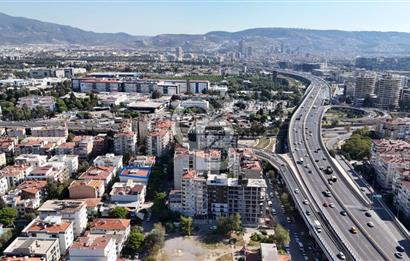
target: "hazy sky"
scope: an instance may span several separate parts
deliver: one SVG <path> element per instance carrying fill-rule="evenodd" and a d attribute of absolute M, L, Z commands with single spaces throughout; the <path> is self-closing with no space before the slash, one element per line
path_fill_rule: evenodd
<path fill-rule="evenodd" d="M 64 24 L 98 32 L 125 32 L 136 35 L 153 35 L 163 33 L 203 33 L 215 30 L 235 31 L 257 27 L 289 27 L 323 29 L 363 30 L 394 31 L 410 32 L 410 0 L 293 0 L 132 0 L 0 0 L 0 11 L 10 15 L 27 17 L 49 22 Z"/>

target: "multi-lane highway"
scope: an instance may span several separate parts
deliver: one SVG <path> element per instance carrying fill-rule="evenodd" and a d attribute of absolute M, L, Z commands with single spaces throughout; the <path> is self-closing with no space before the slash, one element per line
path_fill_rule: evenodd
<path fill-rule="evenodd" d="M 337 233 L 339 240 L 351 254 L 351 258 L 357 260 L 396 260 L 401 258 L 409 260 L 409 252 L 405 252 L 401 252 L 403 248 L 408 251 L 410 244 L 408 236 L 389 215 L 380 215 L 380 206 L 376 210 L 371 210 L 371 201 L 358 188 L 337 166 L 333 161 L 322 142 L 321 127 L 320 123 L 325 109 L 325 102 L 330 100 L 330 89 L 326 82 L 316 77 L 304 74 L 297 74 L 298 77 L 304 77 L 310 81 L 310 85 L 301 104 L 294 113 L 289 126 L 289 142 L 290 154 L 300 176 L 306 185 L 306 190 L 312 195 L 311 203 L 319 206 L 318 210 Z M 342 259 L 341 255 L 337 257 Z"/>

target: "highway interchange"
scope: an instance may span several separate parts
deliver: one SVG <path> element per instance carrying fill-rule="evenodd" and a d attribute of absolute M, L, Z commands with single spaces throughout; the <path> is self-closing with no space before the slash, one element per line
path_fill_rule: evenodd
<path fill-rule="evenodd" d="M 408 238 L 408 232 L 400 226 L 388 212 L 383 205 L 377 204 L 373 210 L 369 197 L 361 191 L 355 183 L 331 157 L 323 144 L 320 123 L 326 108 L 325 103 L 330 100 L 330 89 L 325 81 L 307 74 L 284 72 L 308 79 L 310 83 L 302 102 L 293 115 L 289 127 L 289 145 L 291 162 L 282 160 L 278 156 L 263 152 L 257 152 L 260 156 L 274 164 L 281 173 L 291 192 L 296 204 L 311 232 L 329 259 L 366 260 L 409 260 L 410 242 Z M 320 234 L 314 226 L 314 220 L 318 220 L 322 226 Z M 330 176 L 336 176 L 337 182 L 329 182 Z"/>

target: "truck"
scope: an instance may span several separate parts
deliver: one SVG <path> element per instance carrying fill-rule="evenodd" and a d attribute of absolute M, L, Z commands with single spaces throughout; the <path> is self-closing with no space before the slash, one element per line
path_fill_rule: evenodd
<path fill-rule="evenodd" d="M 322 229 L 320 222 L 318 220 L 314 220 L 314 226 L 318 233 L 321 233 L 321 229 Z"/>

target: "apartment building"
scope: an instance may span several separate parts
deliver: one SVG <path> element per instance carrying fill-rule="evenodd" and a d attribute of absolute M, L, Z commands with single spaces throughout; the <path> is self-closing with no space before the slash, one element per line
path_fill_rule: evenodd
<path fill-rule="evenodd" d="M 151 174 L 151 167 L 143 167 L 133 166 L 129 165 L 129 166 L 124 167 L 119 174 L 119 178 L 121 182 L 127 182 L 128 180 L 132 180 L 139 183 L 148 184 L 148 181 Z"/>
<path fill-rule="evenodd" d="M 68 170 L 64 164 L 63 163 L 57 164 L 48 165 L 48 162 L 47 165 L 44 165 L 40 167 L 34 167 L 26 177 L 27 180 L 46 180 L 44 181 L 51 179 L 55 181 L 62 182 L 63 182 L 69 178 L 69 174 Z"/>
<path fill-rule="evenodd" d="M 38 107 L 41 107 L 46 110 L 50 111 L 54 111 L 55 109 L 55 98 L 52 96 L 24 96 L 26 97 L 21 97 L 18 99 L 17 106 L 21 108 L 25 107 L 31 110 L 32 110 Z"/>
<path fill-rule="evenodd" d="M 24 215 L 28 213 L 33 213 L 40 206 L 46 195 L 46 191 L 47 181 L 25 181 L 17 186 L 16 189 L 9 191 L 3 198 L 7 206 L 11 207 L 17 210 L 18 215 Z"/>
<path fill-rule="evenodd" d="M 189 169 L 197 171 L 199 173 L 213 174 L 217 174 L 220 172 L 222 160 L 221 159 L 221 152 L 218 150 L 200 150 L 190 151 L 186 148 L 182 147 L 175 148 L 174 161 L 174 189 L 181 189 L 182 176 L 184 171 Z"/>
<path fill-rule="evenodd" d="M 71 176 L 77 172 L 79 164 L 79 156 L 77 155 L 55 155 L 48 160 L 48 164 L 64 164 L 68 170 L 68 171 L 70 175 Z"/>
<path fill-rule="evenodd" d="M 104 182 L 104 186 L 108 186 L 108 185 L 113 179 L 116 173 L 114 167 L 104 167 L 92 166 L 86 170 L 78 179 L 81 180 L 100 180 Z"/>
<path fill-rule="evenodd" d="M 355 79 L 354 100 L 355 98 L 354 102 L 356 106 L 362 106 L 363 104 L 364 99 L 374 94 L 375 88 L 376 79 L 376 75 L 371 73 L 360 73 Z"/>
<path fill-rule="evenodd" d="M 263 218 L 264 212 L 267 186 L 264 179 L 248 179 L 243 177 L 235 178 L 228 178 L 226 174 L 222 174 L 220 175 L 209 175 L 207 179 L 208 197 L 208 217 L 211 218 L 216 219 L 221 216 L 227 216 L 239 213 L 241 216 L 243 224 L 256 226 L 261 223 Z"/>
<path fill-rule="evenodd" d="M 110 193 L 110 196 L 111 202 L 136 202 L 137 204 L 137 209 L 145 202 L 146 188 L 146 184 L 136 182 L 131 179 L 125 182 L 115 182 Z"/>
<path fill-rule="evenodd" d="M 39 167 L 44 165 L 47 161 L 47 156 L 43 155 L 33 154 L 22 154 L 18 156 L 17 156 L 14 161 L 16 165 L 25 165 L 33 167 Z"/>
<path fill-rule="evenodd" d="M 116 252 L 120 254 L 128 238 L 131 231 L 130 219 L 101 218 L 95 218 L 90 224 L 89 228 L 90 234 L 95 235 L 109 235 L 114 237 L 116 245 Z"/>
<path fill-rule="evenodd" d="M 117 261 L 116 241 L 112 235 L 94 235 L 90 234 L 83 237 L 78 238 L 69 249 L 69 257 L 70 261 L 98 260 L 101 261 Z"/>
<path fill-rule="evenodd" d="M 78 155 L 80 160 L 88 160 L 93 150 L 93 146 L 94 140 L 93 136 L 75 136 L 72 142 L 66 142 L 56 147 L 56 154 L 59 155 Z"/>
<path fill-rule="evenodd" d="M 35 127 L 31 128 L 31 132 L 33 137 L 68 137 L 68 128 L 65 124 L 65 126 L 49 126 Z"/>
<path fill-rule="evenodd" d="M 3 176 L 0 176 L 0 196 L 5 195 L 9 188 L 8 185 L 7 178 Z"/>
<path fill-rule="evenodd" d="M 251 148 L 230 148 L 228 152 L 228 168 L 234 175 L 234 177 L 244 176 L 248 178 L 253 178 L 257 179 L 262 177 L 262 167 L 260 161 Z"/>
<path fill-rule="evenodd" d="M 102 155 L 98 156 L 94 159 L 93 164 L 94 166 L 103 167 L 114 167 L 116 173 L 123 168 L 123 157 L 122 155 L 106 154 L 107 155 Z"/>
<path fill-rule="evenodd" d="M 231 147 L 237 148 L 237 135 L 235 135 L 234 130 L 227 123 L 223 121 L 215 122 L 208 122 L 204 121 L 194 123 L 188 133 L 188 137 L 190 149 L 216 149 L 225 150 Z"/>
<path fill-rule="evenodd" d="M 146 149 L 148 155 L 160 156 L 168 151 L 169 145 L 171 142 L 173 137 L 172 134 L 174 133 L 175 123 L 168 119 L 158 119 L 151 125 L 151 129 L 146 136 Z"/>
<path fill-rule="evenodd" d="M 197 171 L 191 170 L 186 170 L 182 176 L 181 193 L 181 213 L 188 216 L 200 218 L 205 218 L 208 214 L 208 206 L 207 185 L 207 181 L 205 177 L 198 175 Z"/>
<path fill-rule="evenodd" d="M 389 119 L 383 118 L 378 120 L 376 127 L 376 131 L 384 138 L 389 139 L 397 139 L 410 140 L 410 118 L 401 118 Z"/>
<path fill-rule="evenodd" d="M 0 170 L 0 176 L 5 177 L 7 180 L 8 187 L 14 187 L 21 183 L 32 170 L 32 167 L 25 165 L 9 165 Z"/>
<path fill-rule="evenodd" d="M 60 145 L 65 142 L 66 138 L 64 137 L 28 137 L 24 139 L 18 143 L 15 148 L 15 153 L 16 155 L 27 154 L 33 154 L 46 155 L 51 156 L 54 152 L 56 147 Z"/>
<path fill-rule="evenodd" d="M 16 256 L 23 256 L 36 257 L 40 258 L 45 261 L 56 261 L 60 260 L 61 254 L 60 252 L 59 241 L 57 238 L 48 238 L 18 237 L 3 251 L 3 255 L 12 257 Z"/>
<path fill-rule="evenodd" d="M 73 224 L 74 232 L 74 236 L 78 236 L 82 234 L 87 226 L 87 214 L 86 203 L 82 201 L 68 200 L 47 200 L 38 210 L 39 216 L 41 220 L 45 220 L 48 216 L 61 216 L 63 219 L 71 221 Z"/>
<path fill-rule="evenodd" d="M 15 148 L 18 143 L 18 139 L 15 137 L 9 137 L 7 136 L 3 137 L 4 136 L 0 137 L 0 153 L 4 153 L 8 156 L 13 156 L 15 152 Z"/>
<path fill-rule="evenodd" d="M 410 144 L 404 141 L 400 140 L 386 140 L 382 139 L 373 141 L 370 162 L 374 168 L 376 172 L 376 179 L 382 188 L 388 190 L 392 190 L 394 178 L 396 173 L 401 169 L 410 169 Z"/>
<path fill-rule="evenodd" d="M 399 107 L 399 103 L 400 93 L 403 87 L 403 80 L 400 76 L 396 75 L 387 74 L 384 75 L 377 81 L 376 86 L 377 101 L 376 106 L 377 108 L 386 109 L 396 109 Z"/>
<path fill-rule="evenodd" d="M 150 167 L 154 166 L 156 161 L 156 157 L 155 156 L 143 155 L 137 155 L 139 156 L 134 156 L 129 160 L 129 164 L 130 166 L 143 167 Z"/>
<path fill-rule="evenodd" d="M 81 199 L 94 198 L 98 198 L 102 197 L 105 191 L 105 187 L 104 182 L 103 180 L 74 180 L 70 185 L 68 189 L 69 191 L 69 195 L 70 199 Z"/>
<path fill-rule="evenodd" d="M 59 242 L 60 252 L 61 254 L 65 254 L 70 246 L 71 246 L 74 240 L 73 223 L 68 221 L 64 221 L 61 217 L 54 216 L 41 220 L 37 218 L 33 220 L 23 229 L 21 233 L 26 236 L 34 238 L 48 238 L 53 239 L 57 238 Z"/>
<path fill-rule="evenodd" d="M 405 173 L 401 173 L 401 177 L 395 180 L 393 187 L 393 200 L 394 204 L 406 217 L 410 218 L 410 171 L 408 170 L 407 170 L 403 172 Z"/>
<path fill-rule="evenodd" d="M 26 137 L 26 129 L 24 128 L 16 127 L 14 128 L 8 128 L 7 131 L 7 136 L 19 138 L 23 138 Z"/>

